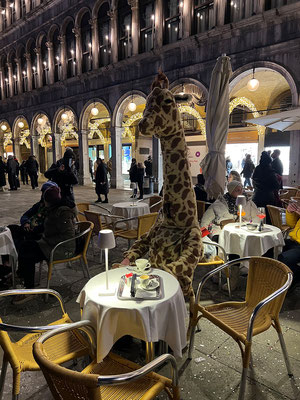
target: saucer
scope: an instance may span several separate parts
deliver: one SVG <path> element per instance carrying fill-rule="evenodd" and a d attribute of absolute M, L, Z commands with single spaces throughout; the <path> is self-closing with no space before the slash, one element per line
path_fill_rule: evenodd
<path fill-rule="evenodd" d="M 142 284 L 140 284 L 140 287 L 144 290 L 148 291 L 155 290 L 158 286 L 159 288 L 159 281 L 156 279 L 150 279 L 150 280 L 147 286 L 145 286 Z"/>
<path fill-rule="evenodd" d="M 131 270 L 139 276 L 144 274 L 148 274 L 151 270 L 151 267 L 148 267 L 141 271 L 139 269 L 138 271 L 136 267 L 132 267 L 132 269 Z"/>

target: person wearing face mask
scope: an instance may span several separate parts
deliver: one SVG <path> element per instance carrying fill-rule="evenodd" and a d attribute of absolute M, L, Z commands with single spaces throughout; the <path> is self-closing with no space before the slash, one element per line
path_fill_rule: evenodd
<path fill-rule="evenodd" d="M 236 204 L 236 197 L 243 194 L 243 186 L 241 182 L 234 180 L 228 183 L 227 188 L 228 192 L 223 195 L 220 195 L 217 199 L 207 210 L 204 214 L 201 221 L 200 226 L 208 228 L 210 225 L 211 229 L 211 236 L 215 239 L 214 237 L 219 235 L 221 229 L 220 224 L 223 220 L 232 219 L 236 219 L 238 210 Z M 247 220 L 258 220 L 257 216 L 258 210 L 255 204 L 250 200 L 248 200 L 245 207 L 242 209 L 246 212 L 244 218 Z"/>

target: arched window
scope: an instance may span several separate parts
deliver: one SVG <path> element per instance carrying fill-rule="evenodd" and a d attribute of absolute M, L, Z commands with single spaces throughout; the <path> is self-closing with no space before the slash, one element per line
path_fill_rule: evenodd
<path fill-rule="evenodd" d="M 49 66 L 48 53 L 48 49 L 46 45 L 46 41 L 47 41 L 46 37 L 44 36 L 41 43 L 41 51 L 42 69 L 42 78 L 43 86 L 49 84 Z"/>
<path fill-rule="evenodd" d="M 90 16 L 89 12 L 86 12 L 82 18 L 81 23 L 81 30 L 82 52 L 82 71 L 83 73 L 91 70 L 92 68 L 92 38 L 91 25 L 89 24 Z"/>
<path fill-rule="evenodd" d="M 25 0 L 21 0 L 20 5 L 20 13 L 21 17 L 24 17 L 26 13 L 26 4 Z"/>
<path fill-rule="evenodd" d="M 98 14 L 98 26 L 99 48 L 99 65 L 101 66 L 108 65 L 110 62 L 111 49 L 110 36 L 110 18 L 108 15 L 109 5 L 106 1 L 99 9 Z"/>
<path fill-rule="evenodd" d="M 131 21 L 132 17 L 131 13 L 131 9 L 127 1 L 128 0 L 120 0 L 118 4 L 118 25 L 119 47 L 119 60 L 121 60 L 131 56 L 132 52 L 131 47 L 132 47 L 131 38 Z"/>
<path fill-rule="evenodd" d="M 27 72 L 27 62 L 25 54 L 25 49 L 23 48 L 20 53 L 20 63 L 22 78 L 22 91 L 24 92 L 28 91 Z"/>
<path fill-rule="evenodd" d="M 35 47 L 34 43 L 32 43 L 29 50 L 31 62 L 32 72 L 32 88 L 35 89 L 38 87 L 38 78 L 37 61 L 37 55 L 34 49 L 35 49 Z"/>
<path fill-rule="evenodd" d="M 76 75 L 76 60 L 75 56 L 76 52 L 75 53 L 76 48 L 76 44 L 75 37 L 74 33 L 72 31 L 74 27 L 74 26 L 73 22 L 71 22 L 67 25 L 66 32 L 66 36 L 67 56 L 67 76 L 68 78 L 72 77 Z"/>
<path fill-rule="evenodd" d="M 182 14 L 183 0 L 168 0 L 164 2 L 164 9 L 165 29 L 165 33 L 164 38 L 165 40 L 165 44 L 173 43 L 181 39 L 182 35 Z"/>
<path fill-rule="evenodd" d="M 269 10 L 269 9 L 282 7 L 282 6 L 290 4 L 295 3 L 300 0 L 265 0 L 265 10 Z"/>
<path fill-rule="evenodd" d="M 246 2 L 246 0 L 227 0 L 225 12 L 225 24 L 235 22 L 245 18 Z"/>
<path fill-rule="evenodd" d="M 210 0 L 209 1 L 205 0 L 195 0 L 194 3 L 194 32 L 195 34 L 207 31 L 211 29 L 214 25 L 214 1 Z"/>
<path fill-rule="evenodd" d="M 151 50 L 154 46 L 155 22 L 155 0 L 141 0 L 140 3 L 140 48 L 141 52 L 146 52 Z"/>
<path fill-rule="evenodd" d="M 11 24 L 13 24 L 16 20 L 16 15 L 15 4 L 13 0 L 9 5 L 11 10 Z"/>
<path fill-rule="evenodd" d="M 8 66 L 7 65 L 6 60 L 4 60 L 3 75 L 4 73 L 3 79 L 4 77 L 4 89 L 5 97 L 8 98 L 9 98 L 10 94 L 10 88 L 9 90 L 10 85 L 9 80 Z"/>
<path fill-rule="evenodd" d="M 12 75 L 13 81 L 12 79 L 13 90 L 13 94 L 16 95 L 18 94 L 18 66 L 17 66 L 15 54 L 13 54 L 11 58 L 12 71 Z"/>
<path fill-rule="evenodd" d="M 61 78 L 61 45 L 59 39 L 59 32 L 60 31 L 56 30 L 53 35 L 53 40 L 52 38 L 53 46 L 54 66 L 54 81 L 56 82 L 60 80 Z"/>

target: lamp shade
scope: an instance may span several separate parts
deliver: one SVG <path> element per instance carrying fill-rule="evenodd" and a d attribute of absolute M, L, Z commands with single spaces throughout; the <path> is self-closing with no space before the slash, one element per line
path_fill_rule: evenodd
<path fill-rule="evenodd" d="M 115 242 L 115 238 L 112 230 L 108 229 L 103 230 L 99 231 L 98 240 L 98 247 L 101 249 L 111 249 L 115 247 L 116 246 Z"/>
<path fill-rule="evenodd" d="M 239 205 L 244 206 L 246 205 L 246 197 L 243 195 L 239 195 L 238 197 L 237 195 L 236 201 L 236 205 L 239 206 Z"/>

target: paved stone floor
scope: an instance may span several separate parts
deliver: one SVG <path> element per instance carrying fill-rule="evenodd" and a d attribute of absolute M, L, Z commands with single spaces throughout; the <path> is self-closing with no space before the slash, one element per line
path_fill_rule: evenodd
<path fill-rule="evenodd" d="M 201 332 L 197 333 L 195 342 L 194 359 L 188 363 L 186 351 L 183 358 L 178 360 L 182 399 L 237 400 L 242 367 L 240 353 L 237 344 L 230 338 L 208 322 L 202 321 L 201 326 Z M 292 380 L 288 378 L 275 330 L 271 329 L 267 332 L 256 337 L 253 346 L 253 368 L 251 372 L 251 382 L 248 382 L 246 400 L 263 400 L 300 399 L 299 379 L 300 375 L 300 311 L 299 288 L 286 299 L 281 314 L 281 322 L 295 378 Z M 13 306 L 8 300 L 1 300 L 1 317 L 4 321 L 22 324 L 39 324 L 59 318 L 59 309 L 55 300 L 51 300 L 46 304 L 42 301 L 34 300 L 22 306 Z M 78 305 L 76 301 L 77 295 L 86 282 L 79 264 L 75 263 L 69 268 L 65 265 L 61 265 L 55 268 L 50 286 L 61 293 L 65 301 L 67 310 L 73 320 L 78 320 L 80 316 Z M 22 186 L 17 192 L 0 192 L 0 226 L 18 222 L 23 212 L 39 199 L 41 191 Z M 37 372 L 32 373 L 26 372 L 21 379 L 21 400 L 51 399 L 52 397 L 41 373 Z M 120 351 L 123 355 L 142 363 L 144 359 L 143 347 L 140 342 L 135 340 Z M 96 198 L 93 185 L 85 187 L 75 187 L 76 202 L 87 201 L 93 202 Z M 211 283 L 203 294 L 204 301 L 209 303 L 225 300 L 227 295 L 217 291 L 217 285 Z M 130 191 L 110 190 L 108 208 L 114 202 L 127 200 L 130 195 Z M 110 262 L 122 261 L 122 252 L 126 247 L 126 242 L 118 239 L 118 246 L 115 251 L 110 252 Z M 89 266 L 92 277 L 105 269 L 104 265 L 93 259 L 93 255 L 89 251 Z M 11 399 L 12 374 L 9 366 L 4 393 L 4 399 Z M 234 299 L 240 299 L 244 296 L 245 278 L 240 283 L 238 290 L 234 292 Z M 195 286 L 205 271 L 197 271 L 195 278 Z M 41 287 L 46 281 L 46 270 L 43 269 Z M 159 398 L 166 399 L 164 395 Z"/>

